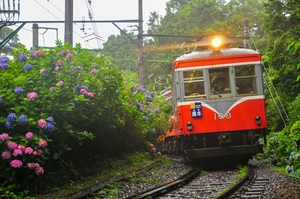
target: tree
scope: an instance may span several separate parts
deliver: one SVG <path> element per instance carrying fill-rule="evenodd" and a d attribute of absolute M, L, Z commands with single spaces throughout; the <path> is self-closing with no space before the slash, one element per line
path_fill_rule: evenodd
<path fill-rule="evenodd" d="M 127 70 L 135 72 L 137 72 L 138 66 L 138 58 L 137 60 L 138 50 L 137 39 L 132 31 L 128 33 L 128 31 L 126 30 L 122 30 L 125 32 L 119 35 L 113 35 L 109 36 L 107 41 L 103 45 L 103 53 L 110 56 L 115 59 L 116 63 L 122 71 L 123 70 Z"/>
<path fill-rule="evenodd" d="M 17 34 L 15 36 L 11 38 L 7 44 L 1 49 L 1 53 L 10 54 L 12 54 L 14 48 L 15 48 L 20 44 L 19 41 L 20 41 Z M 12 33 L 13 33 L 14 30 L 7 27 L 3 27 L 0 31 L 0 39 L 2 43 L 4 40 L 5 39 Z"/>
<path fill-rule="evenodd" d="M 268 45 L 267 52 L 263 57 L 265 63 L 268 67 L 269 74 L 273 85 L 276 85 L 276 89 L 278 94 L 278 99 L 283 103 L 283 107 L 288 107 L 295 98 L 299 95 L 300 85 L 297 79 L 299 75 L 299 70 L 297 67 L 300 61 L 300 51 L 298 50 L 290 51 L 290 45 L 297 43 L 300 35 L 300 30 L 299 19 L 300 21 L 299 8 L 300 4 L 293 0 L 275 0 L 273 1 L 269 1 L 264 4 L 266 16 L 264 19 L 264 25 L 268 34 Z M 279 114 L 274 111 L 269 111 L 273 117 L 269 117 L 271 125 L 274 125 L 275 129 L 282 129 L 283 124 L 279 118 Z M 295 121 L 292 117 L 290 121 Z M 294 108 L 290 107 L 291 111 Z"/>

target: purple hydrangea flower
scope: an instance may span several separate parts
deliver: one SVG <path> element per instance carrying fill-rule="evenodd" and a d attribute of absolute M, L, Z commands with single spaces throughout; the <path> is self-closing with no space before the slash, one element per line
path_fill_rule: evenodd
<path fill-rule="evenodd" d="M 2 103 L 4 101 L 3 98 L 0 97 L 0 103 Z"/>
<path fill-rule="evenodd" d="M 19 94 L 23 92 L 23 89 L 21 87 L 17 87 L 14 91 Z"/>
<path fill-rule="evenodd" d="M 28 64 L 27 63 L 24 67 L 24 70 L 28 71 L 32 69 L 32 65 Z"/>
<path fill-rule="evenodd" d="M 26 61 L 27 60 L 27 56 L 23 54 L 22 53 L 19 57 L 19 61 Z"/>
<path fill-rule="evenodd" d="M 153 133 L 156 133 L 156 129 L 154 127 L 152 130 Z"/>

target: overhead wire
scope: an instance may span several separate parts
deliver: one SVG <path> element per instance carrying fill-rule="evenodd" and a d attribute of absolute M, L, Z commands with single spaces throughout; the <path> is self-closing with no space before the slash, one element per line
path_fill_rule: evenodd
<path fill-rule="evenodd" d="M 274 85 L 269 74 L 267 67 L 262 63 L 263 68 L 267 77 L 268 77 L 268 81 L 265 76 L 263 76 L 264 82 L 265 80 L 265 85 L 267 86 L 267 90 L 268 90 L 275 105 L 285 126 L 287 125 L 286 122 L 285 117 L 288 121 L 289 119 L 288 115 L 282 103 Z M 249 34 L 253 44 L 257 52 L 258 50 L 252 35 L 248 29 L 248 34 Z M 278 100 L 280 106 L 279 108 L 277 101 L 276 103 L 276 99 Z M 284 115 L 284 117 L 282 113 L 282 112 L 283 111 Z M 272 94 L 275 93 L 275 96 Z M 270 87 L 269 85 L 268 83 L 270 83 Z"/>
<path fill-rule="evenodd" d="M 36 0 L 33 0 L 38 4 L 42 7 L 42 8 L 46 10 L 53 16 L 60 21 L 63 21 L 60 19 L 55 15 L 48 9 Z M 54 4 L 49 0 L 46 0 L 52 5 L 60 12 L 64 15 L 66 14 L 62 11 Z M 82 36 L 75 31 L 73 29 L 73 32 L 77 35 L 83 40 L 84 40 L 83 37 L 84 36 Z M 75 23 L 75 25 L 79 27 L 80 30 L 80 27 Z"/>

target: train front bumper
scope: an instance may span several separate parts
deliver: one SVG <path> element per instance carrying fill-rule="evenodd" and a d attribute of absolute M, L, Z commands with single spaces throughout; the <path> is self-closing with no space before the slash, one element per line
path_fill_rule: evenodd
<path fill-rule="evenodd" d="M 257 145 L 246 145 L 234 146 L 222 147 L 210 148 L 192 149 L 188 149 L 184 150 L 184 153 L 185 157 L 192 159 L 204 158 L 215 157 L 234 156 L 247 155 L 253 155 L 264 152 L 263 151 L 263 145 L 259 144 L 255 144 Z"/>

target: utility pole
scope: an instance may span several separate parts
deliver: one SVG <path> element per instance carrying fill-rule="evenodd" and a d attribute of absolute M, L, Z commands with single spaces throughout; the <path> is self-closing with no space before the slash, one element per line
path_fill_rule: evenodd
<path fill-rule="evenodd" d="M 143 84 L 144 71 L 143 64 L 143 12 L 142 8 L 143 8 L 142 4 L 142 0 L 139 0 L 139 15 L 138 32 L 138 69 L 139 83 L 142 84 Z"/>
<path fill-rule="evenodd" d="M 244 44 L 244 48 L 248 49 L 249 48 L 248 39 L 245 39 L 249 37 L 248 28 L 248 20 L 244 20 L 244 36 L 245 38 L 243 44 Z"/>
<path fill-rule="evenodd" d="M 68 42 L 72 45 L 73 45 L 73 0 L 65 0 L 65 43 Z"/>

